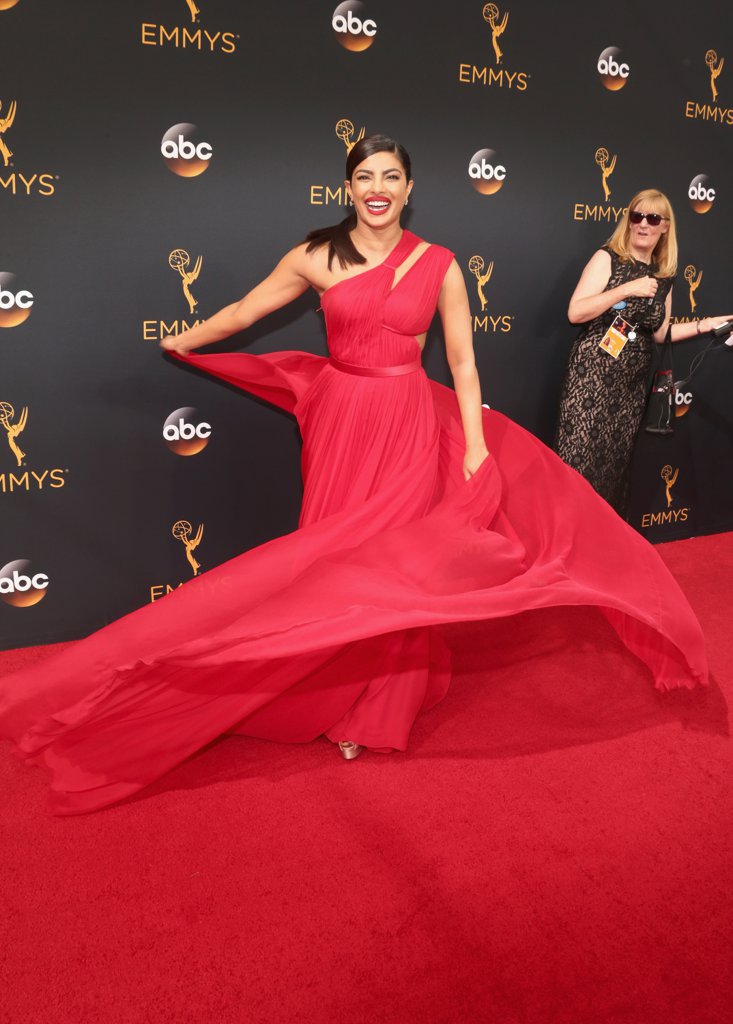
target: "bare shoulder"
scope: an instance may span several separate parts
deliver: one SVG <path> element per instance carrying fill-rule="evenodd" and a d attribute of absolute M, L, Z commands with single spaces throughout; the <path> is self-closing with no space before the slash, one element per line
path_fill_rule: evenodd
<path fill-rule="evenodd" d="M 595 251 L 586 265 L 586 269 L 595 270 L 610 270 L 611 266 L 611 256 L 608 249 L 600 248 Z"/>

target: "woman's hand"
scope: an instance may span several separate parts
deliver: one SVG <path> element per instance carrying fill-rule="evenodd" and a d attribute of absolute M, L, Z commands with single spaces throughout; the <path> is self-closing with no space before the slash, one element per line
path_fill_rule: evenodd
<path fill-rule="evenodd" d="M 658 289 L 658 282 L 656 278 L 649 276 L 631 280 L 625 283 L 625 288 L 627 297 L 654 298 Z"/>
<path fill-rule="evenodd" d="M 464 480 L 467 481 L 475 474 L 481 465 L 489 455 L 489 452 L 485 445 L 481 445 L 466 450 L 463 462 L 463 466 Z"/>
<path fill-rule="evenodd" d="M 166 351 L 175 353 L 182 356 L 188 355 L 190 350 L 185 344 L 183 335 L 170 335 L 161 339 L 159 343 L 161 348 Z"/>

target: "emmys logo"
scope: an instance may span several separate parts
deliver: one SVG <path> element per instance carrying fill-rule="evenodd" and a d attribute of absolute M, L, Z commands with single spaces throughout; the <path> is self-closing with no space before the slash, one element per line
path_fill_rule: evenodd
<path fill-rule="evenodd" d="M 49 584 L 49 578 L 45 573 L 34 572 L 30 561 L 23 559 L 9 562 L 0 569 L 0 597 L 5 603 L 14 607 L 23 608 L 30 607 L 39 603 L 46 595 Z"/>
<path fill-rule="evenodd" d="M 347 192 L 343 184 L 333 187 L 326 185 L 310 185 L 310 205 L 323 205 L 336 204 L 342 206 L 350 206 L 350 200 Z M 335 125 L 335 136 L 344 143 L 347 155 L 351 152 L 355 144 L 363 139 L 365 134 L 365 127 L 361 128 L 357 135 L 353 122 L 347 118 L 342 118 Z"/>
<path fill-rule="evenodd" d="M 360 52 L 369 48 L 372 44 L 377 31 L 377 23 L 366 16 L 365 5 L 357 0 L 347 0 L 337 6 L 332 15 L 332 27 L 339 43 L 348 50 L 354 52 Z"/>
<path fill-rule="evenodd" d="M 193 297 L 189 287 L 198 279 L 202 264 L 202 256 L 198 256 L 197 260 L 192 270 L 187 269 L 190 265 L 190 257 L 187 251 L 180 249 L 175 249 L 169 255 L 169 266 L 180 275 L 184 295 L 189 306 L 189 313 L 193 315 L 199 302 Z"/>
<path fill-rule="evenodd" d="M 693 210 L 699 214 L 706 214 L 712 207 L 716 197 L 716 190 L 711 185 L 709 177 L 704 174 L 698 174 L 690 183 L 688 190 L 688 197 Z"/>
<path fill-rule="evenodd" d="M 207 422 L 197 422 L 199 418 L 197 410 L 192 407 L 181 407 L 170 414 L 165 421 L 162 436 L 168 448 L 179 456 L 190 456 L 195 455 L 202 451 L 208 444 L 212 431 L 211 425 Z"/>
<path fill-rule="evenodd" d="M 685 103 L 685 118 L 698 119 L 728 125 L 733 125 L 733 108 L 727 108 L 716 105 L 719 93 L 717 84 L 717 80 L 720 76 L 724 66 L 724 58 L 720 57 L 714 49 L 710 49 L 705 53 L 704 62 L 709 71 L 709 83 L 712 96 L 712 103 L 699 103 L 691 99 Z"/>
<path fill-rule="evenodd" d="M 55 181 L 59 178 L 49 173 L 37 173 L 30 174 L 14 170 L 12 160 L 14 153 L 10 148 L 6 136 L 13 126 L 17 113 L 17 102 L 13 100 L 5 104 L 0 100 L 0 156 L 2 163 L 0 170 L 0 186 L 9 191 L 12 195 L 23 194 L 27 196 L 36 195 L 44 197 L 53 195 L 55 191 Z"/>
<path fill-rule="evenodd" d="M 194 316 L 199 304 L 191 290 L 191 286 L 198 280 L 203 260 L 199 255 L 192 269 L 190 269 L 191 257 L 185 249 L 174 249 L 168 254 L 168 267 L 177 272 L 180 278 L 183 295 L 188 307 L 189 315 Z M 181 334 L 202 322 L 198 317 L 190 322 L 182 318 L 169 321 L 162 319 L 147 319 L 143 321 L 142 333 L 144 341 L 158 341 L 167 336 Z"/>
<path fill-rule="evenodd" d="M 630 72 L 630 67 L 628 63 L 622 61 L 620 48 L 614 47 L 608 47 L 600 53 L 597 63 L 597 70 L 602 84 L 608 91 L 618 91 L 626 85 Z"/>
<path fill-rule="evenodd" d="M 471 257 L 468 262 L 468 269 L 476 279 L 477 294 L 481 305 L 481 315 L 473 315 L 473 332 L 494 333 L 498 331 L 502 333 L 508 333 L 511 329 L 514 316 L 509 314 L 494 314 L 486 312 L 488 304 L 484 288 L 491 278 L 494 270 L 494 261 L 490 261 L 487 267 L 482 256 L 477 254 Z"/>
<path fill-rule="evenodd" d="M 490 149 L 483 149 L 476 152 L 471 159 L 468 168 L 468 174 L 474 188 L 483 195 L 493 195 L 502 188 L 508 172 L 503 164 L 498 163 L 496 153 Z"/>
<path fill-rule="evenodd" d="M 0 472 L 0 493 L 5 494 L 20 490 L 42 490 L 46 481 L 52 489 L 62 488 L 65 483 L 64 475 L 67 471 L 59 468 L 45 469 L 39 473 L 34 470 L 21 469 L 25 466 L 26 453 L 21 449 L 18 439 L 25 429 L 28 418 L 28 409 L 24 406 L 17 417 L 14 408 L 9 402 L 0 401 L 0 427 L 4 432 L 8 447 L 15 460 L 18 472 L 10 471 Z"/>
<path fill-rule="evenodd" d="M 530 75 L 525 72 L 510 71 L 500 66 L 504 55 L 499 40 L 506 30 L 510 14 L 506 10 L 502 16 L 498 5 L 489 2 L 482 7 L 482 17 L 491 30 L 491 41 L 495 67 L 481 66 L 468 62 L 459 64 L 458 80 L 464 84 L 473 84 L 480 83 L 486 86 L 496 86 L 500 88 L 514 88 L 519 92 L 527 90 Z"/>
<path fill-rule="evenodd" d="M 595 153 L 594 160 L 601 173 L 601 184 L 606 202 L 590 204 L 581 202 L 575 202 L 573 210 L 573 221 L 592 221 L 597 222 L 604 221 L 610 224 L 618 221 L 625 211 L 625 206 L 615 207 L 609 203 L 611 192 L 608 180 L 613 173 L 617 163 L 617 155 L 610 158 L 608 150 L 604 147 L 599 147 Z"/>
<path fill-rule="evenodd" d="M 194 537 L 192 537 L 193 529 L 190 522 L 183 520 L 178 520 L 173 526 L 171 532 L 173 537 L 184 545 L 186 558 L 192 570 L 194 576 L 198 576 L 202 568 L 201 564 L 197 560 L 194 556 L 193 552 L 197 549 L 203 536 L 204 524 L 200 524 Z"/>
<path fill-rule="evenodd" d="M 177 175 L 184 177 L 195 177 L 206 171 L 213 153 L 213 149 L 209 143 L 202 140 L 200 131 L 195 125 L 188 123 L 181 123 L 173 126 L 166 132 L 161 141 L 161 153 L 168 168 Z"/>
<path fill-rule="evenodd" d="M 689 287 L 689 296 L 690 310 L 691 314 L 695 312 L 697 305 L 694 295 L 700 284 L 702 279 L 703 274 L 702 270 L 698 273 L 694 265 L 688 265 L 684 271 L 684 278 Z"/>
<path fill-rule="evenodd" d="M 643 529 L 655 526 L 673 525 L 679 522 L 685 522 L 689 517 L 690 511 L 689 507 L 673 509 L 674 499 L 672 491 L 679 477 L 679 468 L 674 469 L 667 463 L 660 471 L 660 477 L 665 486 L 666 511 L 643 514 L 641 524 Z"/>
<path fill-rule="evenodd" d="M 199 25 L 201 11 L 195 0 L 179 0 L 181 7 L 181 17 L 188 15 L 188 24 L 167 27 L 161 24 L 142 22 L 141 27 L 141 43 L 145 46 L 162 47 L 169 46 L 179 49 L 193 49 L 206 52 L 227 55 L 235 52 L 239 35 L 231 31 L 211 31 Z"/>
<path fill-rule="evenodd" d="M 11 328 L 19 325 L 29 318 L 34 299 L 33 295 L 29 290 L 15 288 L 15 274 L 0 272 L 0 328 Z"/>

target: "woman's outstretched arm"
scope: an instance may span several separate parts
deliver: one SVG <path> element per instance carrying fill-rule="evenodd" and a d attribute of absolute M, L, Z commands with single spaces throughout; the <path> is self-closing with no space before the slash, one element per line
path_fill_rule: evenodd
<path fill-rule="evenodd" d="M 182 334 L 161 339 L 160 345 L 163 349 L 185 355 L 198 348 L 224 339 L 248 327 L 266 315 L 288 304 L 304 293 L 311 283 L 306 274 L 309 268 L 304 245 L 297 247 L 286 254 L 269 276 L 256 286 L 240 300 L 221 309 L 207 320 Z"/>

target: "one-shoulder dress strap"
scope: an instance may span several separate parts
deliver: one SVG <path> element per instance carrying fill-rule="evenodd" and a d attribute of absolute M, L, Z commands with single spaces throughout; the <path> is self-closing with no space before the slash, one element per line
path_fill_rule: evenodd
<path fill-rule="evenodd" d="M 399 242 L 395 248 L 382 265 L 395 271 L 410 255 L 418 245 L 422 244 L 423 240 L 409 231 L 405 229 Z"/>

